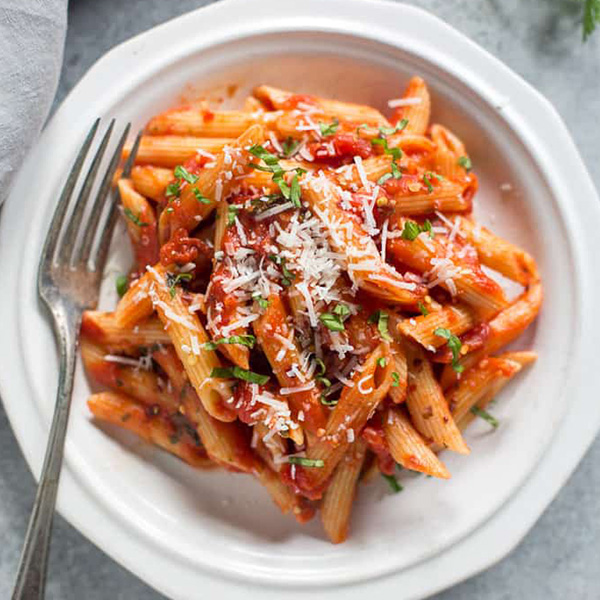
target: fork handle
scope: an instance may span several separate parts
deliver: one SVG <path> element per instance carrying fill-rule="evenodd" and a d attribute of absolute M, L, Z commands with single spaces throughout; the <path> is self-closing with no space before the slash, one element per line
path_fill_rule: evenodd
<path fill-rule="evenodd" d="M 75 332 L 79 331 L 81 316 L 71 317 L 68 323 L 59 318 L 55 328 L 60 344 L 60 371 L 56 403 L 38 487 L 19 563 L 16 581 L 11 600 L 40 600 L 44 598 L 49 547 L 59 480 L 64 450 L 64 446 L 70 408 L 76 357 L 77 339 Z"/>

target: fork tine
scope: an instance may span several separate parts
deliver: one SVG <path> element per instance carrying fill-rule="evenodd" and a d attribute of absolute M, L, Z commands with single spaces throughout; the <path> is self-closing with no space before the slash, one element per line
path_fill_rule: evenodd
<path fill-rule="evenodd" d="M 87 135 L 68 176 L 62 191 L 52 219 L 44 245 L 41 256 L 40 266 L 53 260 L 57 243 L 67 209 L 84 162 L 90 147 L 99 125 L 101 119 L 97 119 Z"/>
<path fill-rule="evenodd" d="M 114 227 L 117 217 L 117 205 L 113 200 L 110 205 L 102 230 L 97 250 L 95 255 L 92 259 L 91 270 L 99 272 L 103 270 Z M 123 170 L 123 177 L 129 176 L 137 154 L 142 136 L 141 130 L 137 136 Z M 119 196 L 116 192 L 115 197 Z"/>
<path fill-rule="evenodd" d="M 91 192 L 115 123 L 115 119 L 112 119 L 103 137 L 91 163 L 84 180 L 72 213 L 59 244 L 58 251 L 57 260 L 59 264 L 66 264 L 70 259 L 71 267 L 74 262 L 72 257 L 75 256 L 77 238 L 79 234 L 82 220 L 91 194 Z"/>
<path fill-rule="evenodd" d="M 105 203 L 106 196 L 109 193 L 113 178 L 120 161 L 123 147 L 130 130 L 130 124 L 128 123 L 125 128 L 114 151 L 107 169 L 93 204 L 87 224 L 85 228 L 80 254 L 78 260 L 85 264 L 89 259 L 99 222 Z"/>

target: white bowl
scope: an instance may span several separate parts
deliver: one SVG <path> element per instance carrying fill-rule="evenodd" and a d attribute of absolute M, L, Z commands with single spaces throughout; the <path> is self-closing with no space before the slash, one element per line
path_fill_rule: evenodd
<path fill-rule="evenodd" d="M 600 270 L 593 268 L 593 257 L 600 254 L 600 210 L 595 190 L 566 129 L 551 105 L 516 75 L 456 31 L 425 12 L 405 5 L 357 0 L 337 1 L 229 0 L 189 14 L 151 30 L 111 51 L 88 72 L 59 109 L 20 171 L 2 219 L 0 257 L 6 293 L 0 309 L 0 324 L 6 342 L 1 348 L 0 390 L 13 428 L 32 471 L 39 473 L 53 406 L 58 367 L 50 326 L 36 299 L 35 276 L 41 245 L 60 189 L 83 134 L 96 116 L 113 116 L 141 127 L 150 116 L 174 103 L 182 93 L 222 95 L 225 84 L 237 83 L 240 89 L 228 103 L 234 103 L 256 84 L 266 83 L 385 107 L 386 99 L 399 96 L 410 74 L 421 74 L 432 88 L 434 119 L 454 129 L 466 143 L 482 185 L 476 200 L 478 217 L 501 234 L 527 248 L 538 259 L 545 285 L 545 303 L 537 324 L 520 344 L 540 352 L 539 362 L 504 391 L 494 410 L 503 425 L 492 435 L 484 423 L 477 425 L 466 435 L 473 451 L 471 457 L 445 456 L 453 477 L 448 483 L 412 476 L 402 494 L 391 497 L 379 483 L 362 488 L 354 511 L 350 541 L 341 546 L 329 545 L 316 522 L 304 528 L 278 513 L 263 490 L 245 476 L 196 471 L 116 430 L 93 425 L 85 405 L 87 383 L 78 371 L 58 506 L 62 514 L 91 540 L 154 587 L 175 598 L 246 597 L 251 593 L 267 598 L 304 596 L 308 587 L 319 588 L 319 598 L 361 598 L 366 593 L 393 591 L 402 598 L 419 598 L 459 581 L 499 559 L 522 538 L 567 478 L 600 427 L 600 410 L 591 381 L 594 352 L 600 329 L 592 308 L 600 287 Z M 123 234 L 111 257 L 111 265 L 124 270 L 127 243 Z M 513 187 L 508 194 L 499 189 L 507 182 Z"/>

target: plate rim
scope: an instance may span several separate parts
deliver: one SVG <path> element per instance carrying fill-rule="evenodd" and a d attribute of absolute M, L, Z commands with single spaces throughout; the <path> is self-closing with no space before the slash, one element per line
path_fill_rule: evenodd
<path fill-rule="evenodd" d="M 534 101 L 539 105 L 540 116 L 551 121 L 554 126 L 559 125 L 559 133 L 570 152 L 568 153 L 572 163 L 571 167 L 576 169 L 582 175 L 580 184 L 583 188 L 587 188 L 587 197 L 590 197 L 587 208 L 597 222 L 600 215 L 597 197 L 591 181 L 569 135 L 560 118 L 548 101 L 530 86 L 496 59 L 480 48 L 457 31 L 445 24 L 441 20 L 422 9 L 402 4 L 395 4 L 370 0 L 346 0 L 343 4 L 346 10 L 350 4 L 353 11 L 362 8 L 366 5 L 385 7 L 381 10 L 388 10 L 399 15 L 406 12 L 418 15 L 420 19 L 428 20 L 437 27 L 445 30 L 445 34 L 453 36 L 472 51 L 478 54 L 481 60 L 486 60 L 490 68 L 503 69 L 505 75 L 509 74 L 513 79 L 513 83 L 519 87 L 522 92 L 530 96 L 530 100 Z M 204 17 L 210 10 L 214 16 L 236 8 L 241 11 L 246 5 L 242 0 L 227 0 L 197 10 L 160 25 L 131 39 L 116 47 L 97 61 L 67 97 L 53 118 L 47 129 L 51 128 L 52 124 L 63 114 L 76 94 L 81 94 L 84 87 L 94 80 L 97 71 L 110 66 L 112 62 L 121 60 L 121 56 L 132 50 L 135 55 L 136 46 L 142 45 L 152 37 L 157 37 L 177 26 L 178 22 L 195 18 L 200 12 Z M 594 434 L 600 426 L 600 410 L 598 409 L 591 420 L 590 413 L 586 413 L 586 423 L 593 422 L 593 427 L 588 441 L 577 438 L 580 448 L 578 452 L 574 453 L 571 459 L 572 464 L 565 471 L 561 480 L 556 485 L 555 490 L 540 509 L 534 518 L 514 540 L 513 547 L 518 542 L 532 525 L 575 467 L 577 463 L 591 442 Z M 20 419 L 16 413 L 15 404 L 8 405 L 4 400 L 7 414 L 17 438 L 29 465 L 37 473 L 40 467 L 42 447 L 35 448 L 26 442 L 21 430 L 15 425 Z M 67 471 L 63 475 L 61 490 L 59 497 L 60 504 L 59 508 L 61 513 L 66 512 L 72 514 L 64 498 L 67 494 L 62 490 L 76 484 L 76 477 L 69 472 L 69 476 L 75 477 L 75 481 L 68 482 Z M 105 545 L 100 542 L 102 536 L 96 535 L 96 539 L 93 539 L 86 524 L 80 522 L 76 527 L 82 531 L 92 541 L 103 547 L 103 550 L 121 562 L 112 550 L 107 549 Z M 0 376 L 0 392 L 5 399 L 12 394 L 12 390 L 7 392 L 12 385 L 2 372 Z M 268 11 L 268 7 L 275 5 L 275 0 L 255 0 L 252 4 L 253 9 L 259 7 L 259 11 Z M 343 5 L 338 0 L 334 0 L 329 3 L 326 12 L 332 15 L 335 11 L 331 9 L 335 5 Z M 456 573 L 454 579 L 443 584 L 442 588 L 468 576 L 473 572 L 465 572 L 464 576 L 456 578 Z M 8 302 L 2 305 L 0 322 L 6 318 Z M 487 564 L 480 568 L 484 568 L 502 557 L 510 548 L 495 558 L 488 559 Z M 289 17 L 295 10 L 291 2 L 284 5 Z M 600 288 L 600 279 L 596 277 L 595 286 L 589 285 L 596 293 Z M 0 224 L 0 231 L 5 232 L 7 219 L 5 215 Z M 396 573 L 392 577 L 399 577 L 414 568 L 410 567 Z M 4 256 L 8 251 L 0 240 L 0 256 Z M 42 146 L 46 133 L 36 145 L 36 149 Z M 148 568 L 147 573 L 143 576 L 145 580 L 152 581 Z M 9 358 L 4 346 L 1 351 L 4 358 Z M 304 5 L 317 5 L 317 0 L 311 0 Z M 584 273 L 580 281 L 587 282 L 591 277 L 586 279 L 587 273 Z M 139 573 L 138 569 L 126 563 L 127 567 Z M 151 583 L 159 589 L 163 589 L 159 583 Z M 423 562 L 429 562 L 438 558 L 435 556 L 430 559 L 427 559 Z M 363 14 L 363 21 L 374 20 L 371 16 L 366 20 Z M 584 304 L 589 304 L 589 300 L 583 297 Z M 469 86 L 473 88 L 473 82 L 469 80 Z M 479 531 L 472 533 L 469 537 L 476 535 Z M 372 580 L 368 580 L 365 584 L 372 584 Z M 432 588 L 426 594 L 437 590 Z M 79 521 L 73 516 L 72 522 Z M 22 170 L 27 170 L 27 162 Z M 12 196 L 16 187 L 16 184 L 11 192 Z M 169 62 L 175 59 L 170 55 Z M 536 472 L 542 467 L 539 463 Z M 556 181 L 550 187 L 555 188 Z M 350 22 L 350 19 L 345 17 L 345 21 Z M 548 157 L 550 164 L 554 161 Z M 6 236 L 0 236 L 1 241 Z M 76 493 L 73 488 L 70 493 Z M 158 68 L 153 65 L 152 70 Z M 276 4 L 281 8 L 281 3 Z M 553 470 L 554 475 L 556 480 L 556 474 Z M 517 490 L 516 495 L 521 492 Z M 461 545 L 462 541 L 456 545 Z M 581 268 L 580 264 L 576 265 Z"/>

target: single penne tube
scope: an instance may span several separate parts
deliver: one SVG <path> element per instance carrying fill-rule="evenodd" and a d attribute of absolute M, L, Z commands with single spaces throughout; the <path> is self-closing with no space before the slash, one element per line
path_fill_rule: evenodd
<path fill-rule="evenodd" d="M 348 273 L 353 282 L 360 288 L 381 299 L 403 305 L 414 306 L 425 294 L 423 287 L 413 282 L 405 281 L 401 275 L 383 260 L 374 241 L 366 232 L 363 226 L 348 216 L 340 206 L 341 189 L 323 174 L 316 176 L 303 176 L 301 183 L 304 198 L 308 203 L 312 211 L 326 227 L 331 245 L 335 251 L 345 255 L 348 263 Z"/>
<path fill-rule="evenodd" d="M 149 165 L 139 166 L 133 166 L 131 173 L 131 177 L 134 187 L 138 193 L 147 198 L 160 202 L 165 201 L 165 187 L 174 180 L 173 170 Z"/>
<path fill-rule="evenodd" d="M 427 130 L 429 123 L 431 108 L 431 102 L 429 92 L 425 81 L 419 77 L 411 78 L 402 98 L 397 101 L 391 100 L 387 103 L 394 111 L 390 119 L 391 123 L 395 125 L 406 119 L 408 122 L 403 131 L 407 133 L 419 135 L 424 135 Z"/>
<path fill-rule="evenodd" d="M 405 346 L 408 366 L 408 388 L 406 402 L 412 421 L 415 427 L 428 443 L 436 442 L 442 446 L 462 454 L 468 454 L 469 450 L 449 410 L 448 404 L 434 375 L 431 364 L 424 354 L 421 348 L 415 344 L 407 342 Z"/>
<path fill-rule="evenodd" d="M 159 344 L 170 344 L 171 341 L 162 324 L 158 318 L 151 318 L 141 322 L 134 326 L 125 328 L 118 325 L 114 312 L 84 311 L 82 319 L 81 334 L 91 341 L 107 348 L 112 352 L 125 351 L 137 351 L 141 347 L 149 347 Z"/>
<path fill-rule="evenodd" d="M 158 259 L 159 252 L 156 214 L 150 202 L 135 190 L 131 179 L 119 179 L 118 187 L 123 209 L 123 213 L 139 270 L 144 270 L 146 266 L 154 264 Z"/>
<path fill-rule="evenodd" d="M 382 418 L 383 427 L 389 451 L 396 462 L 406 469 L 417 471 L 436 477 L 447 479 L 450 475 L 447 469 L 414 427 L 404 407 L 389 407 Z"/>
<path fill-rule="evenodd" d="M 306 449 L 306 459 L 316 466 L 293 465 L 294 469 L 292 477 L 302 492 L 309 497 L 320 497 L 325 484 L 349 447 L 358 437 L 371 415 L 387 394 L 392 382 L 393 366 L 389 344 L 382 342 L 368 355 L 360 370 L 356 371 L 352 378 L 352 387 L 344 387 L 339 400 L 330 415 L 325 429 Z"/>
<path fill-rule="evenodd" d="M 510 305 L 489 322 L 489 333 L 483 346 L 477 350 L 466 355 L 459 360 L 460 367 L 466 371 L 486 356 L 494 354 L 521 335 L 524 331 L 533 321 L 540 310 L 543 294 L 541 283 L 535 283 Z M 457 372 L 448 364 L 442 372 L 441 385 L 445 390 L 457 380 Z"/>
<path fill-rule="evenodd" d="M 224 390 L 211 376 L 213 369 L 221 367 L 221 363 L 214 351 L 206 349 L 202 346 L 208 342 L 209 338 L 196 313 L 191 313 L 182 298 L 182 294 L 179 288 L 168 286 L 166 280 L 167 270 L 158 263 L 155 267 L 149 268 L 150 282 L 148 293 L 157 312 L 171 339 L 176 352 L 183 364 L 190 381 L 208 413 L 216 419 L 228 422 L 236 419 L 236 412 L 224 402 L 230 397 L 228 390 Z"/>
<path fill-rule="evenodd" d="M 496 235 L 486 228 L 462 216 L 455 216 L 452 221 L 458 224 L 458 232 L 476 249 L 479 260 L 482 264 L 523 285 L 527 285 L 540 279 L 535 261 L 526 251 Z"/>
<path fill-rule="evenodd" d="M 162 415 L 149 413 L 146 409 L 124 394 L 112 392 L 103 392 L 91 395 L 88 400 L 88 407 L 96 419 L 113 424 L 130 431 L 147 441 L 178 457 L 192 466 L 200 468 L 212 468 L 216 466 L 207 456 L 204 448 L 195 441 L 182 427 L 178 428 L 172 420 Z"/>
<path fill-rule="evenodd" d="M 129 288 L 118 303 L 114 313 L 115 322 L 117 326 L 126 329 L 130 329 L 151 316 L 154 311 L 151 300 L 148 294 L 148 290 L 151 282 L 151 276 L 146 272 L 143 276 L 131 284 Z"/>
<path fill-rule="evenodd" d="M 348 450 L 337 466 L 333 474 L 323 498 L 321 506 L 321 518 L 326 533 L 331 542 L 336 544 L 345 541 L 348 535 L 349 524 L 352 507 L 357 490 L 358 480 L 364 463 L 367 447 L 363 439 L 358 439 Z"/>
<path fill-rule="evenodd" d="M 82 338 L 81 343 L 81 352 L 83 363 L 88 374 L 97 383 L 108 387 L 117 392 L 125 394 L 156 411 L 172 414 L 177 412 L 179 404 L 169 387 L 168 382 L 161 379 L 152 371 L 147 370 L 146 363 L 129 357 L 109 354 L 103 347 Z"/>
<path fill-rule="evenodd" d="M 287 310 L 280 295 L 271 294 L 268 299 L 268 304 L 260 316 L 252 324 L 258 343 L 266 357 L 281 388 L 280 393 L 286 397 L 295 418 L 302 412 L 304 418 L 303 425 L 308 432 L 315 433 L 320 428 L 324 428 L 326 421 L 325 412 L 320 401 L 321 391 L 314 380 L 302 367 L 303 362 L 300 351 L 295 340 L 294 329 L 289 323 Z"/>
<path fill-rule="evenodd" d="M 162 135 L 171 135 L 222 138 L 236 138 L 243 134 L 246 130 L 257 122 L 257 114 L 239 111 L 212 111 L 203 107 L 190 106 L 167 111 L 151 119 L 146 128 L 147 133 L 153 136 Z"/>
<path fill-rule="evenodd" d="M 183 366 L 173 347 L 169 347 L 161 351 L 155 351 L 152 356 L 169 377 L 175 393 L 181 401 L 180 411 L 193 424 L 208 455 L 215 462 L 228 469 L 251 473 L 256 469 L 258 462 L 251 449 L 242 426 L 239 422 L 224 422 L 214 418 L 207 412 L 191 384 Z"/>
<path fill-rule="evenodd" d="M 232 185 L 238 183 L 237 178 L 230 177 L 233 169 L 242 176 L 247 172 L 248 163 L 253 162 L 254 158 L 248 151 L 249 146 L 263 143 L 264 137 L 264 130 L 258 125 L 253 125 L 243 132 L 235 142 L 224 147 L 215 160 L 215 166 L 203 169 L 194 183 L 183 186 L 179 197 L 169 202 L 169 207 L 172 211 L 165 210 L 161 214 L 159 225 L 159 238 L 162 243 L 166 243 L 177 229 L 182 228 L 190 231 L 199 225 L 199 223 L 208 217 L 219 203 L 225 200 Z"/>
<path fill-rule="evenodd" d="M 430 136 L 436 147 L 433 158 L 433 166 L 436 172 L 449 179 L 461 179 L 466 177 L 468 171 L 465 167 L 467 156 L 465 147 L 461 140 L 448 129 L 438 124 L 433 124 L 430 129 Z"/>
<path fill-rule="evenodd" d="M 447 329 L 452 333 L 457 336 L 472 328 L 477 322 L 477 318 L 473 310 L 466 305 L 457 304 L 444 306 L 439 310 L 431 311 L 428 314 L 404 319 L 398 323 L 398 331 L 403 335 L 412 338 L 428 350 L 433 351 L 447 343 L 446 339 L 435 334 L 436 329 L 440 328 Z"/>
<path fill-rule="evenodd" d="M 306 110 L 313 111 L 317 108 L 324 116 L 358 124 L 366 123 L 373 125 L 389 125 L 387 119 L 377 110 L 371 106 L 321 98 L 304 94 L 297 94 L 270 86 L 263 85 L 254 89 L 254 95 L 265 104 L 275 110 Z"/>
<path fill-rule="evenodd" d="M 181 135 L 144 135 L 141 139 L 138 151 L 135 158 L 135 165 L 153 165 L 161 167 L 175 167 L 198 155 L 198 151 L 215 155 L 220 152 L 225 145 L 234 142 L 234 138 L 206 137 L 200 137 Z M 123 152 L 123 157 L 126 161 L 131 148 L 126 147 Z"/>
<path fill-rule="evenodd" d="M 429 288 L 438 285 L 448 290 L 456 299 L 467 304 L 473 308 L 481 319 L 489 319 L 506 307 L 509 303 L 500 285 L 489 277 L 475 264 L 464 264 L 455 256 L 447 256 L 446 246 L 439 241 L 437 236 L 433 240 L 425 231 L 411 241 L 404 239 L 397 234 L 400 230 L 396 230 L 387 245 L 389 254 L 398 261 L 426 275 L 430 281 Z M 402 219 L 399 223 L 403 225 Z"/>
<path fill-rule="evenodd" d="M 379 155 L 362 160 L 361 164 L 367 179 L 372 182 L 377 182 L 380 178 L 391 170 L 392 157 L 389 155 Z M 340 167 L 335 170 L 335 175 L 337 183 L 344 188 L 355 186 L 362 186 L 363 184 L 357 165 L 354 163 Z"/>

